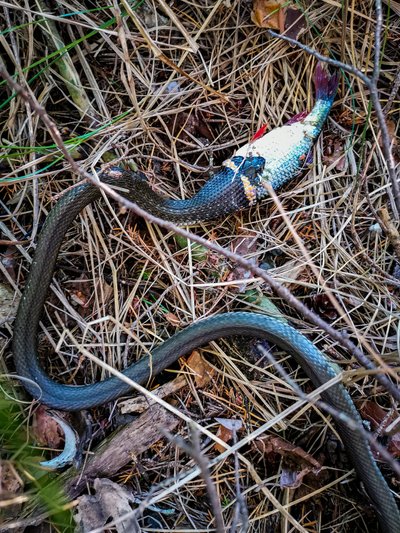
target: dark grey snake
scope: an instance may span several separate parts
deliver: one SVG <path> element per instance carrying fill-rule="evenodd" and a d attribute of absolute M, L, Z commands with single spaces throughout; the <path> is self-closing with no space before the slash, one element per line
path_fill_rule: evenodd
<path fill-rule="evenodd" d="M 115 399 L 132 391 L 128 385 L 114 377 L 90 385 L 76 386 L 64 385 L 51 380 L 38 363 L 37 348 L 39 322 L 56 264 L 59 249 L 72 222 L 85 206 L 99 198 L 99 189 L 90 183 L 82 182 L 64 195 L 50 212 L 42 229 L 16 318 L 13 343 L 15 364 L 18 375 L 24 376 L 23 385 L 32 396 L 57 409 L 76 410 L 93 407 Z M 220 217 L 247 206 L 266 194 L 259 183 L 267 176 L 274 186 L 282 184 L 282 171 L 293 177 L 302 168 L 302 154 L 306 154 L 320 130 L 331 105 L 332 91 L 325 98 L 317 89 L 317 101 L 324 114 L 316 131 L 307 134 L 300 153 L 296 152 L 297 166 L 289 162 L 294 158 L 292 149 L 281 169 L 277 183 L 273 182 L 276 159 L 272 156 L 270 168 L 268 158 L 255 144 L 249 146 L 250 152 L 247 157 L 243 152 L 230 159 L 214 177 L 191 200 L 170 200 L 162 198 L 151 189 L 143 175 L 114 168 L 101 175 L 102 181 L 126 189 L 125 196 L 159 217 L 183 224 Z M 174 335 L 153 351 L 150 369 L 148 358 L 143 358 L 123 371 L 125 375 L 140 384 L 144 384 L 151 374 L 155 375 L 192 350 L 213 340 L 223 337 L 238 335 L 267 339 L 292 355 L 317 388 L 338 375 L 335 368 L 324 355 L 306 338 L 290 326 L 276 319 L 254 313 L 235 312 L 223 314 L 197 322 Z M 358 475 L 363 482 L 378 514 L 382 530 L 386 533 L 400 533 L 400 516 L 395 500 L 372 455 L 369 444 L 365 437 L 342 422 L 337 422 L 341 437 Z M 325 401 L 361 425 L 362 421 L 348 393 L 342 384 L 334 384 L 321 395 Z M 315 128 L 315 117 L 311 117 L 310 128 Z M 307 127 L 304 115 L 300 123 Z"/>

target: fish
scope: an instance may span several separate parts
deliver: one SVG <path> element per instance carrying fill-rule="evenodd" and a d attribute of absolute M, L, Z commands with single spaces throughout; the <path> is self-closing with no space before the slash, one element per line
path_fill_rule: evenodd
<path fill-rule="evenodd" d="M 323 63 L 319 62 L 316 67 L 314 78 L 316 97 L 315 105 L 310 112 L 303 111 L 290 119 L 287 123 L 264 134 L 265 125 L 253 136 L 251 141 L 238 149 L 231 158 L 223 162 L 223 166 L 234 172 L 232 179 L 242 178 L 245 195 L 252 206 L 268 194 L 262 183 L 267 181 L 273 189 L 277 189 L 300 174 L 306 167 L 309 161 L 313 146 L 321 131 L 331 109 L 337 91 L 339 76 L 337 72 L 332 75 L 327 71 Z M 256 161 L 259 170 L 255 176 L 248 177 L 248 171 L 252 161 Z"/>

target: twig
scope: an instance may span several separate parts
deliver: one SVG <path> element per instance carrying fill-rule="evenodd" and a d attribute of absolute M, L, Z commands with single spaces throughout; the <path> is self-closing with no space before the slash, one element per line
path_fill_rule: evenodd
<path fill-rule="evenodd" d="M 190 424 L 191 444 L 189 444 L 182 438 L 178 436 L 174 436 L 168 432 L 164 432 L 171 442 L 178 446 L 187 454 L 191 456 L 200 469 L 200 473 L 205 483 L 210 502 L 214 513 L 215 521 L 215 529 L 217 533 L 225 533 L 225 528 L 220 500 L 217 491 L 210 474 L 209 462 L 203 453 L 201 449 L 199 434 L 198 430 L 194 425 Z"/>
<path fill-rule="evenodd" d="M 272 30 L 267 30 L 270 35 L 272 36 L 288 42 L 307 52 L 308 53 L 319 60 L 328 64 L 336 68 L 341 69 L 359 78 L 369 87 L 371 79 L 361 71 L 355 67 L 351 65 L 342 62 L 338 60 L 333 59 L 321 54 L 310 47 L 293 38 L 289 37 L 285 35 L 276 33 Z"/>
<path fill-rule="evenodd" d="M 0 66 L 0 74 L 21 97 L 29 103 L 42 119 L 49 131 L 55 143 L 70 164 L 72 170 L 82 176 L 101 189 L 109 196 L 151 223 L 156 224 L 168 230 L 204 246 L 213 251 L 235 262 L 267 282 L 274 292 L 305 318 L 324 331 L 356 358 L 358 362 L 366 368 L 377 371 L 375 377 L 396 400 L 400 402 L 400 390 L 386 376 L 379 373 L 380 372 L 358 347 L 350 340 L 347 334 L 336 330 L 294 296 L 291 291 L 282 285 L 262 269 L 256 266 L 252 262 L 233 252 L 188 231 L 170 222 L 155 216 L 142 209 L 136 204 L 123 197 L 109 186 L 87 172 L 72 158 L 64 144 L 60 134 L 55 124 L 33 95 L 29 93 L 11 77 L 4 67 Z"/>
<path fill-rule="evenodd" d="M 233 517 L 232 521 L 232 525 L 230 529 L 230 533 L 236 533 L 240 520 L 241 527 L 240 532 L 246 533 L 249 530 L 248 510 L 245 499 L 242 493 L 240 484 L 239 469 L 239 458 L 236 450 L 234 453 L 234 469 L 235 483 L 236 503 Z M 237 442 L 237 435 L 236 428 L 232 426 L 231 431 L 234 444 L 238 443 Z"/>

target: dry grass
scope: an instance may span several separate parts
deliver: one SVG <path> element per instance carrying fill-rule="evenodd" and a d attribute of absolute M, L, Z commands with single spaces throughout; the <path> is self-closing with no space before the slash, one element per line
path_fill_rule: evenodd
<path fill-rule="evenodd" d="M 156 18 L 150 0 L 141 28 L 133 11 L 124 17 L 116 3 L 97 10 L 99 4 L 60 1 L 41 10 L 50 14 L 64 44 L 74 43 L 68 52 L 90 103 L 91 120 L 83 117 L 59 73 L 41 27 L 39 8 L 28 9 L 14 1 L 0 2 L 4 25 L 11 29 L 0 36 L 6 67 L 26 81 L 89 171 L 106 160 L 119 159 L 121 164 L 134 164 L 147 173 L 155 189 L 177 199 L 190 197 L 206 180 L 210 152 L 217 166 L 267 121 L 271 129 L 313 104 L 313 57 L 269 37 L 250 22 L 249 3 L 235 1 L 179 2 L 172 8 L 182 27 L 178 28 L 160 9 Z M 345 329 L 353 339 L 361 338 L 387 362 L 398 366 L 398 289 L 390 281 L 396 267 L 391 245 L 386 236 L 369 230 L 376 221 L 375 211 L 393 204 L 373 115 L 369 113 L 368 95 L 360 81 L 345 76 L 329 120 L 316 146 L 312 169 L 278 194 L 294 230 L 302 238 L 317 270 L 306 267 L 303 253 L 273 201 L 214 223 L 201 224 L 195 231 L 229 248 L 238 234 L 258 235 L 257 246 L 248 256 L 275 264 L 270 272 L 309 305 L 328 287 L 339 301 L 347 321 L 335 313 L 331 322 L 339 329 Z M 39 343 L 43 357 L 57 351 L 47 368 L 67 382 L 101 379 L 104 371 L 81 357 L 65 332 L 67 327 L 79 343 L 117 369 L 142 356 L 178 329 L 206 316 L 240 308 L 258 309 L 256 304 L 246 304 L 227 278 L 232 266 L 211 255 L 199 262 L 189 248 L 179 249 L 173 235 L 145 223 L 106 200 L 86 209 L 70 230 L 59 255 L 55 292 L 49 297 Z M 280 412 L 297 399 L 286 384 L 245 349 L 223 342 L 204 350 L 217 369 L 213 383 L 205 390 L 186 389 L 173 400 L 180 410 L 215 434 L 218 426 L 213 417 L 241 417 L 246 423 L 239 440 L 269 420 L 271 431 L 299 445 L 327 465 L 321 479 L 309 480 L 297 491 L 279 488 L 283 462 L 260 455 L 250 444 L 243 448 L 238 474 L 249 512 L 249 531 L 320 531 L 365 531 L 368 520 L 362 495 L 351 482 L 350 468 L 338 451 L 328 454 L 336 431 L 330 420 L 315 409 L 304 406 L 282 420 Z M 19 96 L 5 102 L 10 93 L 2 84 L 1 135 L 5 212 L 6 239 L 33 242 L 56 196 L 77 181 L 57 161 L 57 149 L 42 150 L 53 143 L 36 115 L 29 113 Z M 373 2 L 345 2 L 348 8 L 346 29 L 340 2 L 328 0 L 307 3 L 308 32 L 302 39 L 322 53 L 330 53 L 368 73 L 372 68 L 374 17 Z M 198 477 L 185 481 L 178 490 L 168 489 L 162 505 L 177 510 L 172 516 L 159 515 L 143 524 L 143 531 L 211 531 L 214 526 L 203 480 Z M 165 440 L 116 476 L 141 493 L 192 466 L 192 460 Z M 368 398 L 390 411 L 392 404 L 385 391 L 326 336 L 291 314 L 285 303 L 271 296 L 272 300 L 291 321 L 348 372 L 350 389 L 359 406 Z M 395 79 L 399 57 L 400 19 L 396 14 L 386 19 L 386 40 L 380 82 L 382 101 L 386 102 Z M 225 524 L 230 525 L 235 507 L 235 469 L 232 457 L 216 462 L 211 471 L 222 505 Z M 10 270 L 1 269 L 18 294 L 26 275 L 33 247 L 24 243 L 25 257 L 20 247 L 11 249 L 13 264 Z M 396 96 L 387 115 L 397 132 L 399 102 Z M 246 289 L 269 292 L 258 280 L 247 280 Z M 301 386 L 306 380 L 294 366 L 291 375 Z M 211 458 L 217 456 L 211 441 L 202 448 Z M 108 415 L 105 410 L 97 412 L 96 424 L 101 424 Z M 114 16 L 119 23 L 98 29 Z M 77 40 L 95 29 L 93 37 Z M 199 47 L 197 54 L 190 51 L 195 42 Z M 335 142 L 339 151 L 328 152 Z M 284 508 L 292 515 L 291 525 Z"/>

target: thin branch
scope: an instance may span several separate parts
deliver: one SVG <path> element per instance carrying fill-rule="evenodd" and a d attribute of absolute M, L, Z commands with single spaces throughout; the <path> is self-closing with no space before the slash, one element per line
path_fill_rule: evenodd
<path fill-rule="evenodd" d="M 216 533 L 225 533 L 225 527 L 220 500 L 214 483 L 213 482 L 210 471 L 210 464 L 207 458 L 203 453 L 201 449 L 201 444 L 198 430 L 196 426 L 190 423 L 191 442 L 189 445 L 182 437 L 173 435 L 167 431 L 165 433 L 171 442 L 181 448 L 187 455 L 191 456 L 194 461 L 200 469 L 200 474 L 206 484 L 206 488 L 213 511 L 215 520 L 215 529 Z"/>
<path fill-rule="evenodd" d="M 341 69 L 359 78 L 369 87 L 371 82 L 370 78 L 361 71 L 355 67 L 351 65 L 342 62 L 338 60 L 333 59 L 321 54 L 310 47 L 293 38 L 287 36 L 282 34 L 279 34 L 272 30 L 267 30 L 270 35 L 290 43 L 305 51 L 311 55 L 319 60 L 332 66 L 336 68 Z"/>
<path fill-rule="evenodd" d="M 126 199 L 109 186 L 87 172 L 72 158 L 64 144 L 58 129 L 45 110 L 39 103 L 34 96 L 29 93 L 11 77 L 4 67 L 0 66 L 0 74 L 21 97 L 28 102 L 41 118 L 47 127 L 55 143 L 70 164 L 73 171 L 82 176 L 101 189 L 109 196 L 151 223 L 155 224 L 201 245 L 233 261 L 262 279 L 271 287 L 273 291 L 306 319 L 326 332 L 330 337 L 336 341 L 352 355 L 356 358 L 359 363 L 368 369 L 376 371 L 375 378 L 400 403 L 400 390 L 392 381 L 387 378 L 349 338 L 348 333 L 336 331 L 333 327 L 305 305 L 292 294 L 290 290 L 282 285 L 263 270 L 241 256 L 215 243 L 192 233 L 170 222 L 155 216 L 142 209 L 136 204 Z"/>
<path fill-rule="evenodd" d="M 374 49 L 374 64 L 373 73 L 371 79 L 371 84 L 376 88 L 379 79 L 380 71 L 381 49 L 381 38 L 383 22 L 382 11 L 382 5 L 380 0 L 376 0 L 375 6 L 376 16 L 375 36 Z"/>

